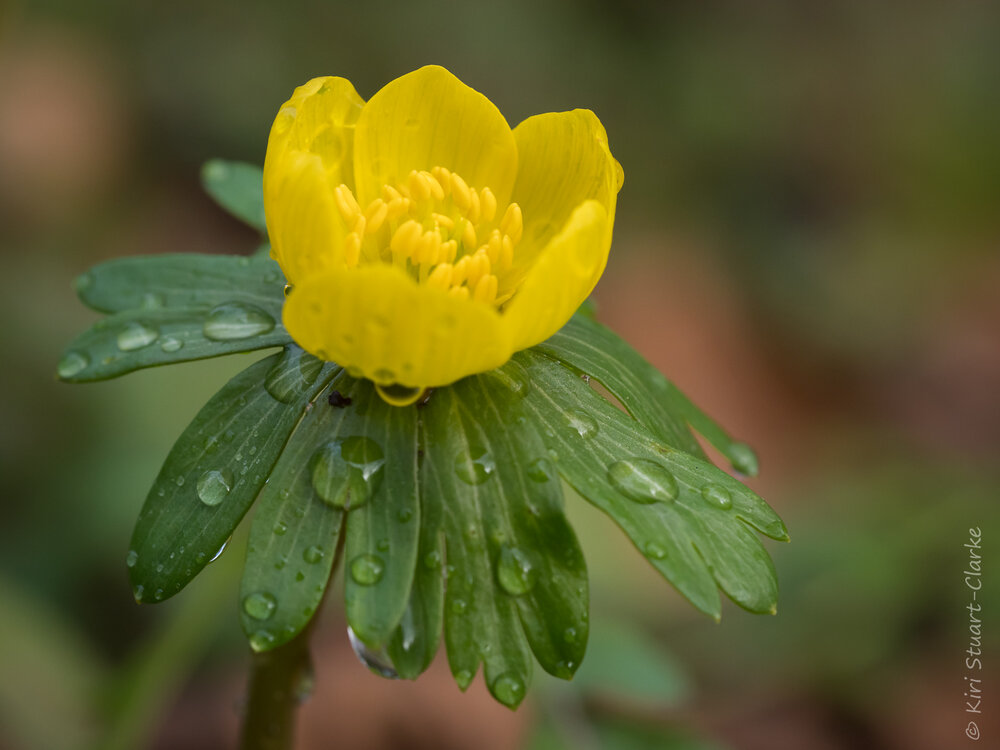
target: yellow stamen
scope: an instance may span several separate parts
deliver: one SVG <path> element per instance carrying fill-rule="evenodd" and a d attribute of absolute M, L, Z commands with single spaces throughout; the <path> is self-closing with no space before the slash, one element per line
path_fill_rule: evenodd
<path fill-rule="evenodd" d="M 443 290 L 449 290 L 452 278 L 453 266 L 448 263 L 439 263 L 430 274 L 426 282 L 428 286 L 434 287 Z"/>
<path fill-rule="evenodd" d="M 500 228 L 503 233 L 510 236 L 512 240 L 515 244 L 519 241 L 522 235 L 523 227 L 523 219 L 520 207 L 517 203 L 513 203 L 508 206 L 500 225 Z"/>
<path fill-rule="evenodd" d="M 388 216 L 388 206 L 382 199 L 375 199 L 368 207 L 365 213 L 367 224 L 366 230 L 368 234 L 376 234 Z"/>
<path fill-rule="evenodd" d="M 361 214 L 361 210 L 351 190 L 346 185 L 342 184 L 333 190 L 335 201 L 343 219 L 348 226 L 352 226 L 355 222 L 357 216 Z"/>
<path fill-rule="evenodd" d="M 462 241 L 465 248 L 470 250 L 476 247 L 477 243 L 477 238 L 474 225 L 470 222 L 466 221 L 463 228 L 462 235 Z"/>
<path fill-rule="evenodd" d="M 482 277 L 475 286 L 473 297 L 476 301 L 486 304 L 492 304 L 496 297 L 498 285 L 498 280 L 495 275 L 489 274 Z"/>
<path fill-rule="evenodd" d="M 344 184 L 334 188 L 335 203 L 348 229 L 344 238 L 343 255 L 345 264 L 352 269 L 360 263 L 391 262 L 413 276 L 416 281 L 466 299 L 493 306 L 499 306 L 517 292 L 517 281 L 503 280 L 503 297 L 498 296 L 502 278 L 513 266 L 515 249 L 523 232 L 523 219 L 520 207 L 514 202 L 507 206 L 498 225 L 494 225 L 498 211 L 497 197 L 489 187 L 471 188 L 460 175 L 438 166 L 428 171 L 411 170 L 400 184 L 383 185 L 379 195 L 362 210 L 353 192 Z"/>
<path fill-rule="evenodd" d="M 492 222 L 496 214 L 497 204 L 496 198 L 492 192 L 488 187 L 484 187 L 480 192 L 482 219 L 485 222 Z"/>

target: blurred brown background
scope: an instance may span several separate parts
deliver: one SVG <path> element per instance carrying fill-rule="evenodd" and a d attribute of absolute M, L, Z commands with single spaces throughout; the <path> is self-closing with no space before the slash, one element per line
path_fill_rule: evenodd
<path fill-rule="evenodd" d="M 54 382 L 60 348 L 95 318 L 74 299 L 70 280 L 94 262 L 121 255 L 178 251 L 249 252 L 255 237 L 214 207 L 198 188 L 198 166 L 211 156 L 262 162 L 271 117 L 294 86 L 317 74 L 344 75 L 367 97 L 392 78 L 427 62 L 441 63 L 495 101 L 513 125 L 532 113 L 584 106 L 600 114 L 625 173 L 611 262 L 596 294 L 600 315 L 734 433 L 758 448 L 763 472 L 753 484 L 787 520 L 793 542 L 771 546 L 783 587 L 779 615 L 762 619 L 728 606 L 720 626 L 700 617 L 652 571 L 611 523 L 580 502 L 569 502 L 592 571 L 594 628 L 611 619 L 638 627 L 672 654 L 684 686 L 675 701 L 656 706 L 586 705 L 643 726 L 680 729 L 689 745 L 650 738 L 647 748 L 964 748 L 968 592 L 962 581 L 969 527 L 981 527 L 988 552 L 1000 536 L 1000 210 L 1000 5 L 973 2 L 679 3 L 648 0 L 511 0 L 507 2 L 154 2 L 33 0 L 0 5 L 0 352 L 0 748 L 219 747 L 234 742 L 246 662 L 235 606 L 240 551 L 229 553 L 177 600 L 151 609 L 132 604 L 123 564 L 132 522 L 168 448 L 201 403 L 248 360 L 242 357 L 138 373 L 110 383 L 71 387 Z M 479 682 L 463 696 L 450 680 L 443 659 L 415 685 L 381 681 L 359 666 L 347 643 L 335 595 L 317 636 L 315 692 L 302 714 L 302 748 L 549 748 L 537 727 L 562 708 L 549 689 L 514 714 L 492 702 Z M 1000 737 L 995 684 L 1000 662 L 1000 572 L 987 562 L 984 593 L 987 685 L 982 745 Z"/>

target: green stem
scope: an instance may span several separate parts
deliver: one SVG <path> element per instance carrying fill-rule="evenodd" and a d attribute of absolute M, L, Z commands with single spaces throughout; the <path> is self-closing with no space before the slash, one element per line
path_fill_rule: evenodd
<path fill-rule="evenodd" d="M 246 710 L 241 733 L 241 750 L 292 750 L 297 708 L 310 695 L 313 677 L 309 640 L 322 608 L 321 601 L 312 620 L 296 637 L 279 647 L 252 655 Z M 344 545 L 344 534 L 340 533 L 324 598 L 339 567 Z"/>
<path fill-rule="evenodd" d="M 296 710 L 302 698 L 301 684 L 311 679 L 311 661 L 309 642 L 312 629 L 310 625 L 287 643 L 274 649 L 253 655 L 252 659 L 247 702 L 241 741 L 242 750 L 292 750 Z"/>

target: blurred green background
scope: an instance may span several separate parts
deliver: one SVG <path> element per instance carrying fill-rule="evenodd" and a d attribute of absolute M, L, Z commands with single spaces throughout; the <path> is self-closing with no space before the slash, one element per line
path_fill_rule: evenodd
<path fill-rule="evenodd" d="M 0 5 L 0 347 L 0 748 L 220 747 L 235 741 L 247 657 L 235 614 L 240 542 L 176 600 L 151 609 L 133 605 L 123 564 L 132 522 L 171 443 L 206 398 L 250 360 L 244 356 L 139 373 L 98 385 L 68 386 L 54 381 L 61 348 L 93 319 L 71 292 L 71 279 L 94 262 L 121 255 L 178 251 L 250 252 L 255 236 L 215 208 L 198 187 L 199 164 L 213 156 L 261 163 L 271 118 L 295 85 L 321 73 L 348 76 L 366 98 L 389 80 L 425 63 L 441 63 L 495 101 L 513 125 L 532 113 L 586 106 L 599 113 L 626 174 L 609 268 L 596 293 L 600 316 L 737 435 L 758 447 L 763 474 L 752 483 L 786 519 L 793 542 L 771 546 L 783 588 L 777 617 L 756 617 L 729 606 L 719 626 L 698 615 L 634 553 L 614 526 L 581 502 L 570 502 L 593 580 L 592 672 L 570 691 L 548 684 L 516 714 L 493 703 L 479 683 L 462 696 L 442 660 L 416 685 L 384 682 L 366 672 L 350 652 L 335 595 L 316 636 L 316 691 L 302 710 L 301 747 L 428 748 L 939 748 L 964 746 L 969 590 L 962 584 L 969 527 L 981 527 L 989 561 L 1000 523 L 1000 5 L 942 2 L 656 2 L 652 0 L 509 0 L 505 2 L 174 2 L 17 0 Z M 987 744 L 1000 735 L 995 689 L 1000 661 L 1000 575 L 988 562 L 984 583 L 986 695 L 980 729 Z"/>

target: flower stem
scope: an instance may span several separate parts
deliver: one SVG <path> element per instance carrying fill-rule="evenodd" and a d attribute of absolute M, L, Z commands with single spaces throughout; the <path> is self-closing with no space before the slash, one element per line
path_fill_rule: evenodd
<path fill-rule="evenodd" d="M 248 690 L 248 697 L 240 747 L 244 750 L 292 750 L 296 710 L 302 698 L 300 685 L 311 679 L 311 659 L 308 645 L 312 627 L 307 627 L 288 643 L 271 650 L 253 655 Z"/>
<path fill-rule="evenodd" d="M 306 627 L 292 640 L 276 648 L 252 655 L 246 707 L 241 734 L 240 750 L 292 750 L 297 707 L 308 698 L 312 688 L 313 670 L 309 642 L 313 629 L 322 609 L 322 602 L 317 606 L 316 614 Z M 338 570 L 344 547 L 344 534 L 340 533 L 324 598 L 331 588 L 330 582 Z"/>

